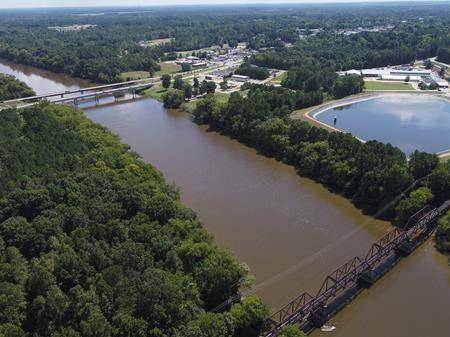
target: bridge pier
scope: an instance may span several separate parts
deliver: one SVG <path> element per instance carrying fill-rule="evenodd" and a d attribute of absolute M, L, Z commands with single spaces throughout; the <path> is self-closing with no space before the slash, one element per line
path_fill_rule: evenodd
<path fill-rule="evenodd" d="M 327 311 L 326 307 L 321 306 L 319 308 L 312 312 L 308 318 L 308 320 L 312 326 L 316 328 L 320 328 L 321 327 L 328 321 L 329 317 L 326 311 Z"/>
<path fill-rule="evenodd" d="M 374 270 L 368 268 L 361 273 L 357 280 L 357 283 L 361 286 L 365 288 L 369 288 L 371 286 L 375 283 L 377 279 L 376 274 Z"/>
<path fill-rule="evenodd" d="M 404 257 L 405 257 L 411 254 L 415 247 L 415 246 L 412 242 L 408 241 L 399 245 L 396 249 L 396 253 L 401 256 Z"/>

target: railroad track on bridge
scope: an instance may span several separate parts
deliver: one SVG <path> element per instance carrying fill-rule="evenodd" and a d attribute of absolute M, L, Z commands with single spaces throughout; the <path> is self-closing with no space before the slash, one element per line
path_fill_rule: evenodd
<path fill-rule="evenodd" d="M 279 335 L 283 327 L 287 325 L 297 325 L 306 332 L 323 325 L 335 314 L 347 304 L 363 290 L 378 280 L 402 258 L 408 255 L 431 235 L 440 216 L 450 209 L 450 200 L 448 200 L 439 207 L 426 206 L 411 217 L 403 228 L 396 228 L 389 232 L 372 245 L 364 258 L 357 256 L 351 259 L 326 277 L 319 290 L 314 296 L 308 293 L 304 292 L 271 316 L 265 323 L 262 337 L 275 337 Z"/>

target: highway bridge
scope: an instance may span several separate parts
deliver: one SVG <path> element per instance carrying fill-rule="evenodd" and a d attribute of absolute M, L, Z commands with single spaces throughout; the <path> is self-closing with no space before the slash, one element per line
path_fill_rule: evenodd
<path fill-rule="evenodd" d="M 265 323 L 262 337 L 275 337 L 279 335 L 283 327 L 287 325 L 298 325 L 303 331 L 308 332 L 323 325 L 362 291 L 369 287 L 386 273 L 402 258 L 407 256 L 430 236 L 433 231 L 440 216 L 450 209 L 450 199 L 439 207 L 427 206 L 422 209 L 412 216 L 403 228 L 396 228 L 389 232 L 371 246 L 365 257 L 356 256 L 327 276 L 316 295 L 312 295 L 306 292 L 298 296 L 270 317 Z"/>
<path fill-rule="evenodd" d="M 77 106 L 79 102 L 89 100 L 94 100 L 97 104 L 101 98 L 110 96 L 119 97 L 128 93 L 134 96 L 141 90 L 149 88 L 159 81 L 159 78 L 147 78 L 149 79 L 136 80 L 84 88 L 68 91 L 51 93 L 43 95 L 39 95 L 5 101 L 1 104 L 5 107 L 15 106 L 16 107 L 25 107 L 33 105 L 45 100 L 54 103 L 72 103 Z"/>

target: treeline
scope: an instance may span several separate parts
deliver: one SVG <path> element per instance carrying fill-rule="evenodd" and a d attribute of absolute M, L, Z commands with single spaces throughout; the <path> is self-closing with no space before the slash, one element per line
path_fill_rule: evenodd
<path fill-rule="evenodd" d="M 237 74 L 247 76 L 253 79 L 259 80 L 263 80 L 268 78 L 270 74 L 268 69 L 263 67 L 259 67 L 248 63 L 243 63 L 240 67 L 235 70 L 235 74 Z"/>
<path fill-rule="evenodd" d="M 351 135 L 338 132 L 331 132 L 311 125 L 306 122 L 290 119 L 295 95 L 282 94 L 289 91 L 260 86 L 249 91 L 245 98 L 237 92 L 232 94 L 227 104 L 218 104 L 212 96 L 198 102 L 194 115 L 195 120 L 200 123 L 204 123 L 259 150 L 263 154 L 274 157 L 294 166 L 300 174 L 312 178 L 331 189 L 348 197 L 359 207 L 372 214 L 375 213 L 416 182 L 414 191 L 406 199 L 387 211 L 381 216 L 401 222 L 429 202 L 439 203 L 450 198 L 450 164 L 438 164 L 437 155 L 415 151 L 408 161 L 404 153 L 399 149 L 391 145 L 373 141 L 362 143 Z"/>
<path fill-rule="evenodd" d="M 22 64 L 30 65 L 55 72 L 65 73 L 77 77 L 103 83 L 120 82 L 120 73 L 127 71 L 142 70 L 147 71 L 151 74 L 160 69 L 157 63 L 158 58 L 161 54 L 152 49 L 144 49 L 131 42 L 125 42 L 123 37 L 111 35 L 100 30 L 88 29 L 84 31 L 68 33 L 62 33 L 42 28 L 28 28 L 17 27 L 11 28 L 7 27 L 5 33 L 0 35 L 0 57 Z"/>
<path fill-rule="evenodd" d="M 334 98 L 341 98 L 350 95 L 362 92 L 364 88 L 364 81 L 362 77 L 357 75 L 351 75 L 339 76 L 331 68 L 321 65 L 316 62 L 306 62 L 300 66 L 296 66 L 290 69 L 286 74 L 281 83 L 283 87 L 295 90 L 300 90 L 306 92 L 314 92 L 320 90 L 324 91 Z"/>
<path fill-rule="evenodd" d="M 0 116 L 0 255 L 0 335 L 11 337 L 43 336 L 56 337 L 211 337 L 241 337 L 256 336 L 268 312 L 259 299 L 250 296 L 220 314 L 210 310 L 237 293 L 239 288 L 248 285 L 248 270 L 227 251 L 217 247 L 191 210 L 182 205 L 176 188 L 166 184 L 161 173 L 141 160 L 108 131 L 85 118 L 81 112 L 69 107 L 43 104 L 22 110 L 4 110 Z"/>
<path fill-rule="evenodd" d="M 438 61 L 448 64 L 450 64 L 450 47 L 443 47 L 438 49 L 437 56 Z"/>
<path fill-rule="evenodd" d="M 425 59 L 436 55 L 440 47 L 448 46 L 448 35 L 450 31 L 450 23 L 445 19 L 432 21 L 425 21 L 414 24 L 404 24 L 397 27 L 394 31 L 384 32 L 366 32 L 355 34 L 349 36 L 326 32 L 321 33 L 316 36 L 304 39 L 297 43 L 292 48 L 284 48 L 272 49 L 254 56 L 250 61 L 256 65 L 281 69 L 289 69 L 295 66 L 300 66 L 306 62 L 316 63 L 336 71 L 342 70 L 367 68 L 390 65 L 410 63 L 416 59 Z"/>
<path fill-rule="evenodd" d="M 35 92 L 28 86 L 24 82 L 20 81 L 13 76 L 8 75 L 0 73 L 0 102 L 7 100 L 25 97 L 30 96 L 34 96 Z"/>
<path fill-rule="evenodd" d="M 240 42 L 246 42 L 251 49 L 273 48 L 255 58 L 254 63 L 266 67 L 289 69 L 294 66 L 301 66 L 305 58 L 316 59 L 320 65 L 335 70 L 409 62 L 415 57 L 425 58 L 436 55 L 437 47 L 448 46 L 448 37 L 450 6 L 443 4 L 392 5 L 388 7 L 377 5 L 341 4 L 337 6 L 275 6 L 269 10 L 267 6 L 155 8 L 150 11 L 118 11 L 114 9 L 82 9 L 53 9 L 22 11 L 3 11 L 0 15 L 0 56 L 13 61 L 100 82 L 113 82 L 118 80 L 121 72 L 138 70 L 153 73 L 159 69 L 158 61 L 177 51 L 193 50 L 218 45 L 236 46 Z M 393 32 L 363 33 L 347 36 L 335 34 L 338 29 L 362 27 L 393 25 Z M 58 32 L 48 27 L 92 24 L 91 28 L 68 32 Z M 141 47 L 140 42 L 169 37 L 171 42 L 157 46 Z M 316 36 L 311 32 L 318 28 L 321 32 Z M 293 48 L 283 48 L 287 43 L 294 44 Z"/>

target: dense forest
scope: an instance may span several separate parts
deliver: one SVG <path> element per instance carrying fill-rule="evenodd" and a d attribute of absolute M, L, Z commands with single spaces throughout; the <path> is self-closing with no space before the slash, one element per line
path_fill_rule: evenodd
<path fill-rule="evenodd" d="M 299 103 L 297 96 L 301 92 L 291 93 L 289 89 L 260 86 L 255 86 L 250 89 L 245 97 L 238 93 L 231 94 L 228 103 L 218 103 L 212 95 L 198 102 L 194 115 L 196 122 L 208 124 L 213 128 L 233 137 L 257 149 L 263 154 L 274 157 L 294 166 L 300 174 L 312 178 L 331 189 L 348 197 L 359 207 L 372 215 L 403 193 L 407 196 L 380 216 L 403 225 L 409 216 L 430 202 L 438 204 L 450 198 L 450 162 L 440 164 L 436 155 L 415 151 L 408 160 L 401 150 L 389 144 L 385 144 L 375 141 L 361 142 L 351 135 L 338 132 L 332 132 L 313 126 L 306 122 L 291 119 L 290 115 L 293 109 L 315 104 L 313 99 Z M 315 97 L 315 93 L 303 93 L 302 97 Z"/>
<path fill-rule="evenodd" d="M 0 56 L 13 61 L 100 82 L 115 82 L 122 72 L 138 70 L 153 73 L 159 69 L 158 62 L 170 53 L 219 45 L 236 46 L 238 42 L 246 42 L 251 49 L 267 50 L 253 60 L 253 64 L 285 69 L 302 65 L 306 58 L 310 58 L 325 68 L 335 70 L 410 62 L 415 57 L 421 58 L 435 56 L 439 46 L 441 51 L 440 59 L 446 60 L 446 49 L 449 45 L 449 23 L 450 7 L 445 4 L 420 4 L 413 6 L 398 3 L 387 8 L 381 5 L 342 4 L 338 6 L 302 5 L 280 5 L 274 8 L 261 5 L 250 6 L 182 7 L 138 9 L 47 9 L 27 11 L 0 11 Z M 370 28 L 375 27 L 392 27 L 380 32 L 366 32 L 350 35 L 341 34 L 339 30 L 349 28 Z M 66 27 L 72 25 L 91 25 L 86 29 L 64 32 L 49 28 L 56 27 Z M 144 47 L 139 42 L 167 38 L 167 43 Z"/>
<path fill-rule="evenodd" d="M 248 270 L 227 251 L 216 247 L 192 211 L 181 204 L 177 188 L 166 184 L 161 173 L 141 160 L 106 129 L 89 121 L 81 112 L 66 106 L 44 104 L 21 110 L 3 110 L 0 119 L 0 247 L 0 335 L 10 337 L 42 336 L 61 337 L 212 337 L 254 337 L 268 313 L 258 298 L 249 296 L 222 313 L 214 313 L 210 310 L 249 284 Z"/>
<path fill-rule="evenodd" d="M 25 97 L 30 96 L 34 96 L 35 92 L 29 87 L 24 83 L 18 80 L 12 76 L 0 73 L 0 102 L 7 100 Z"/>

